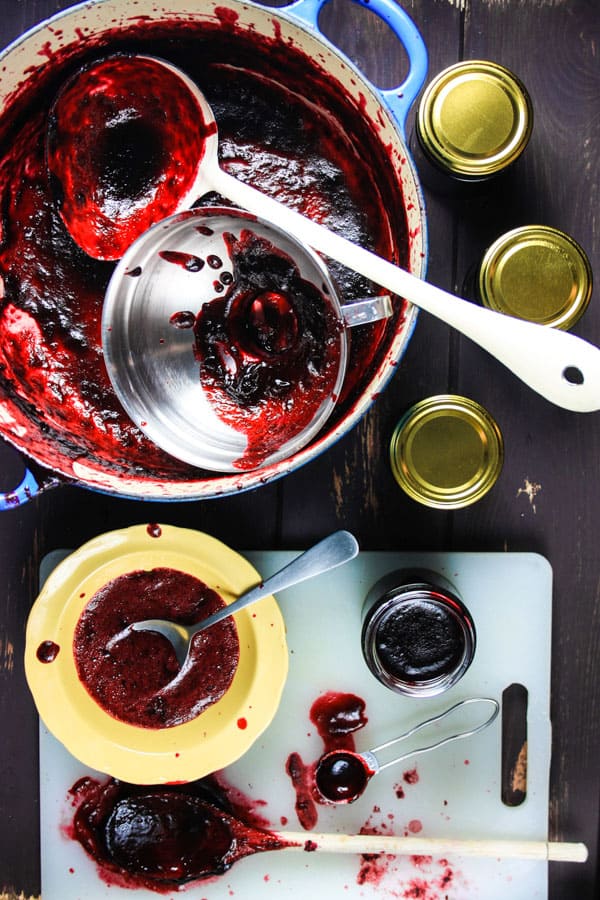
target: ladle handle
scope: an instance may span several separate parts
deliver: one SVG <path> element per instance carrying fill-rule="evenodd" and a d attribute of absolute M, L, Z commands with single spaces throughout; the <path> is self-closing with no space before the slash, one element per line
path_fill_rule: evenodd
<path fill-rule="evenodd" d="M 211 188 L 253 213 L 276 224 L 301 241 L 402 297 L 450 325 L 477 343 L 500 361 L 530 387 L 548 400 L 565 409 L 580 412 L 590 412 L 600 409 L 600 350 L 582 339 L 563 331 L 521 320 L 470 303 L 426 282 L 371 252 L 353 243 L 242 182 L 215 166 L 210 175 Z"/>

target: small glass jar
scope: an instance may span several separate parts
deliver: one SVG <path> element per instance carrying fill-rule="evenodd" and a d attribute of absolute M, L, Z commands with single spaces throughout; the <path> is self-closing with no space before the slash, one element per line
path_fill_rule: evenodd
<path fill-rule="evenodd" d="M 477 278 L 477 294 L 482 304 L 490 309 L 539 324 L 567 330 L 579 320 L 587 308 L 592 294 L 593 277 L 590 263 L 584 251 L 574 239 L 558 229 L 544 225 L 529 225 L 516 228 L 502 235 L 487 249 L 480 263 Z"/>
<path fill-rule="evenodd" d="M 411 146 L 419 172 L 426 184 L 434 189 L 448 190 L 452 184 L 474 185 L 486 182 L 503 172 L 518 158 L 529 141 L 533 124 L 533 108 L 528 92 L 518 77 L 505 67 L 487 60 L 467 60 L 449 67 L 438 74 L 428 86 L 419 103 Z"/>
<path fill-rule="evenodd" d="M 454 588 L 442 575 L 426 570 L 398 570 L 379 580 L 368 593 L 363 606 L 363 619 L 361 639 L 364 659 L 371 672 L 383 685 L 399 693 L 415 697 L 432 697 L 449 689 L 461 679 L 473 660 L 476 647 L 476 631 L 471 615 Z"/>

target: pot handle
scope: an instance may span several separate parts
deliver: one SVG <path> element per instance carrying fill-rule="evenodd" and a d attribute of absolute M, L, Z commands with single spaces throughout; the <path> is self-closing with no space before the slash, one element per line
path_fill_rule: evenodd
<path fill-rule="evenodd" d="M 62 483 L 60 478 L 50 472 L 46 472 L 41 469 L 36 475 L 30 468 L 26 466 L 24 475 L 20 483 L 15 489 L 5 492 L 0 492 L 0 513 L 6 510 L 14 509 L 33 499 L 35 496 L 48 489 L 56 487 Z"/>
<path fill-rule="evenodd" d="M 391 29 L 402 44 L 407 54 L 409 62 L 409 71 L 404 81 L 398 87 L 383 89 L 373 86 L 375 91 L 379 94 L 394 116 L 404 135 L 407 115 L 424 83 L 427 71 L 428 59 L 426 47 L 420 33 L 410 17 L 394 0 L 353 0 L 358 4 L 378 15 Z M 329 0 L 296 0 L 289 5 L 278 10 L 285 14 L 290 14 L 320 32 L 318 21 L 320 11 Z"/>
<path fill-rule="evenodd" d="M 41 490 L 37 480 L 30 469 L 26 468 L 24 476 L 20 484 L 14 490 L 6 492 L 0 492 L 0 511 L 11 509 L 21 505 L 34 497 Z"/>

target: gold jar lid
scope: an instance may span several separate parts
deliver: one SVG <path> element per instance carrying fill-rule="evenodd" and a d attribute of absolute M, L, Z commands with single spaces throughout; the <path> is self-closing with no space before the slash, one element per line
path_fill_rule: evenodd
<path fill-rule="evenodd" d="M 444 70 L 429 85 L 420 102 L 417 117 L 417 131 L 424 149 L 434 162 L 453 175 L 476 180 L 495 175 L 515 160 L 526 146 L 532 130 L 533 112 L 531 101 L 525 87 L 515 75 L 503 66 L 489 61 L 473 60 L 459 63 Z"/>
<path fill-rule="evenodd" d="M 393 473 L 398 483 L 409 496 L 427 506 L 443 509 L 461 508 L 474 503 L 486 494 L 495 483 L 501 471 L 504 457 L 502 436 L 498 426 L 490 414 L 478 403 L 470 399 L 454 395 L 437 395 L 417 403 L 400 420 L 393 434 L 390 446 L 390 460 Z"/>
<path fill-rule="evenodd" d="M 587 308 L 592 292 L 592 270 L 586 254 L 574 240 L 559 230 L 546 226 L 526 226 L 512 230 L 498 238 L 485 253 L 479 269 L 478 284 L 479 295 L 483 304 L 494 310 L 537 323 L 567 330 L 577 321 Z"/>

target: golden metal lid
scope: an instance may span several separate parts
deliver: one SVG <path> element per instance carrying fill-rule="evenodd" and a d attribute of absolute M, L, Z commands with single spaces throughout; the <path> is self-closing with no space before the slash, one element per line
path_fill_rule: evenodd
<path fill-rule="evenodd" d="M 513 230 L 498 238 L 485 253 L 479 269 L 478 288 L 482 303 L 491 309 L 534 322 L 567 330 L 578 320 L 587 308 L 592 292 L 592 270 L 586 254 L 574 240 L 559 230 L 546 226 L 525 226 Z"/>
<path fill-rule="evenodd" d="M 400 420 L 393 434 L 390 446 L 390 460 L 393 473 L 398 483 L 409 496 L 427 506 L 443 509 L 466 507 L 485 495 L 495 483 L 501 471 L 504 456 L 502 435 L 496 422 L 482 406 L 470 399 L 453 395 L 437 395 L 417 403 Z"/>
<path fill-rule="evenodd" d="M 420 101 L 417 117 L 417 131 L 424 149 L 436 163 L 451 174 L 475 179 L 484 178 L 496 174 L 516 159 L 529 141 L 533 123 L 533 111 L 531 101 L 525 87 L 515 75 L 503 66 L 489 61 L 472 60 L 459 63 L 444 70 L 429 85 Z"/>

